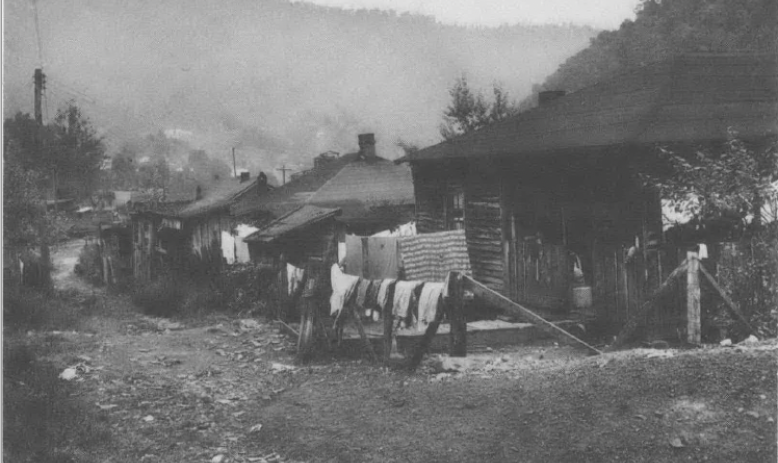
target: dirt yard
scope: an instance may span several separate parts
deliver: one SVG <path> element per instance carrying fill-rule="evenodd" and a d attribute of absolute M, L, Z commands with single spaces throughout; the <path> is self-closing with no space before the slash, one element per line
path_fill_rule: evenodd
<path fill-rule="evenodd" d="M 311 366 L 294 365 L 294 343 L 269 322 L 215 315 L 199 319 L 160 319 L 141 316 L 127 298 L 98 292 L 85 299 L 73 293 L 85 288 L 74 284 L 64 301 L 83 305 L 76 321 L 65 330 L 50 326 L 35 331 L 5 331 L 5 353 L 20 351 L 20 345 L 33 353 L 34 360 L 4 356 L 4 456 L 8 461 L 165 462 L 252 462 L 275 461 L 347 462 L 446 462 L 455 461 L 568 462 L 776 461 L 776 342 L 762 342 L 747 347 L 711 348 L 684 351 L 643 349 L 588 357 L 570 347 L 548 344 L 480 354 L 452 366 L 446 358 L 431 357 L 416 374 L 389 370 L 365 361 L 326 356 Z M 50 396 L 33 436 L 8 401 L 34 394 Z M 78 404 L 77 418 L 62 416 L 59 400 Z M 80 430 L 51 437 L 47 421 Z M 54 385 L 49 389 L 28 385 L 37 378 Z M 26 442 L 33 437 L 46 446 Z"/>

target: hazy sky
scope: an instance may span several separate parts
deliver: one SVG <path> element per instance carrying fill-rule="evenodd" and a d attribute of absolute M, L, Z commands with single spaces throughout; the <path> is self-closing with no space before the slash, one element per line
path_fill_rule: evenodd
<path fill-rule="evenodd" d="M 504 24 L 528 23 L 532 24 L 563 23 L 573 23 L 608 29 L 617 28 L 624 19 L 634 19 L 634 10 L 640 0 L 304 0 L 310 3 L 349 9 L 358 8 L 373 8 L 429 15 L 444 23 L 470 25 L 497 26 Z"/>
<path fill-rule="evenodd" d="M 42 65 L 47 77 L 44 119 L 50 120 L 64 101 L 74 100 L 91 119 L 113 153 L 126 142 L 162 129 L 187 134 L 190 145 L 227 158 L 233 146 L 256 169 L 291 163 L 309 165 L 313 156 L 327 150 L 346 152 L 356 149 L 356 135 L 361 132 L 375 132 L 381 156 L 398 156 L 397 139 L 423 146 L 439 141 L 440 118 L 449 100 L 448 88 L 459 75 L 466 74 L 475 88 L 489 94 L 493 82 L 499 82 L 517 99 L 523 98 L 569 57 L 586 46 L 597 30 L 579 27 L 527 27 L 489 28 L 503 23 L 516 24 L 571 23 L 613 28 L 631 17 L 637 0 L 492 0 L 483 2 L 458 0 L 376 0 L 350 1 L 320 0 L 291 3 L 285 0 L 3 0 L 3 97 L 5 118 L 18 111 L 32 112 L 32 70 Z M 388 7 L 397 13 L 420 13 L 428 16 L 404 16 L 353 9 Z M 36 32 L 36 4 L 40 36 Z"/>

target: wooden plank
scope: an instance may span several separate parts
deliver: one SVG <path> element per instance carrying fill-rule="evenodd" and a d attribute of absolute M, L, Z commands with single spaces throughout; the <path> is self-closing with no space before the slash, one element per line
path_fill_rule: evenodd
<path fill-rule="evenodd" d="M 384 362 L 387 366 L 390 362 L 393 340 L 393 318 L 392 313 L 393 309 L 394 289 L 394 285 L 389 285 L 387 298 L 388 302 L 386 307 L 382 308 L 383 326 L 384 330 L 383 349 Z"/>
<path fill-rule="evenodd" d="M 756 332 L 734 302 L 730 298 L 704 266 L 700 262 L 699 268 L 703 274 L 713 287 L 726 303 L 729 309 L 748 329 L 750 334 Z"/>
<path fill-rule="evenodd" d="M 643 319 L 647 310 L 656 298 L 666 291 L 670 287 L 670 283 L 684 272 L 687 271 L 687 260 L 684 260 L 668 277 L 665 281 L 638 309 L 629 319 L 615 339 L 613 347 L 621 346 L 631 335 L 639 325 L 642 318 Z"/>
<path fill-rule="evenodd" d="M 693 251 L 688 251 L 687 256 L 687 342 L 698 346 L 701 342 L 701 331 L 700 300 L 701 294 L 699 280 L 699 262 L 697 253 Z"/>
<path fill-rule="evenodd" d="M 531 323 L 536 324 L 536 326 L 551 335 L 565 341 L 572 341 L 584 347 L 593 354 L 601 354 L 603 352 L 583 341 L 554 324 L 546 320 L 527 308 L 494 291 L 477 281 L 465 275 L 463 276 L 465 288 L 473 292 L 475 297 L 483 299 L 507 313 L 513 315 L 517 316 Z"/>

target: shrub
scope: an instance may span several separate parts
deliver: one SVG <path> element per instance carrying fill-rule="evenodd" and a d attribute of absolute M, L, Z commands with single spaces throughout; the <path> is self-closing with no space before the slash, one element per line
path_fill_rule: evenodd
<path fill-rule="evenodd" d="M 82 315 L 80 306 L 73 303 L 67 295 L 61 292 L 50 294 L 32 289 L 24 289 L 19 291 L 3 293 L 3 318 L 5 326 L 17 330 L 38 330 L 51 329 L 64 330 L 76 328 Z"/>
<path fill-rule="evenodd" d="M 270 267 L 250 263 L 248 264 L 238 264 L 226 267 L 216 279 L 216 285 L 221 296 L 225 309 L 234 312 L 250 312 L 254 315 L 272 315 L 268 312 L 274 306 L 275 294 L 276 274 Z"/>
<path fill-rule="evenodd" d="M 168 317 L 173 315 L 179 312 L 185 297 L 185 291 L 180 282 L 171 277 L 163 277 L 154 281 L 141 285 L 137 285 L 132 291 L 132 302 L 141 309 L 143 313 L 148 315 Z"/>
<path fill-rule="evenodd" d="M 775 337 L 778 330 L 778 229 L 772 224 L 769 228 L 758 235 L 747 240 L 725 246 L 724 256 L 718 266 L 718 279 L 733 301 L 740 308 L 759 337 Z M 716 321 L 718 325 L 729 328 L 739 335 L 742 328 L 738 322 L 732 318 L 722 302 L 717 311 Z"/>
<path fill-rule="evenodd" d="M 23 343 L 11 343 L 4 339 L 3 386 L 3 423 L 4 427 L 3 446 L 4 459 L 10 461 L 60 462 L 67 461 L 98 461 L 88 455 L 93 451 L 109 442 L 111 435 L 106 423 L 107 415 L 99 413 L 96 409 L 76 396 L 73 384 L 67 383 L 58 378 L 59 370 L 49 363 L 38 360 L 31 347 Z"/>

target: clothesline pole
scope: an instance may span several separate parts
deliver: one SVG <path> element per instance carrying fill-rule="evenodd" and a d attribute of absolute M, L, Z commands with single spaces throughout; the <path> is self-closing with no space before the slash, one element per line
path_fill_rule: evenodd
<path fill-rule="evenodd" d="M 450 348 L 449 352 L 452 357 L 466 357 L 467 347 L 467 329 L 466 320 L 464 312 L 464 281 L 460 272 L 450 272 L 446 281 L 449 286 L 448 291 L 448 301 L 444 304 L 448 309 L 450 324 Z"/>
<path fill-rule="evenodd" d="M 427 328 L 424 335 L 418 344 L 409 363 L 408 368 L 411 372 L 415 371 L 421 362 L 422 358 L 428 350 L 431 344 L 433 339 L 437 332 L 445 311 L 447 311 L 445 302 L 442 310 L 438 310 L 434 319 Z"/>

